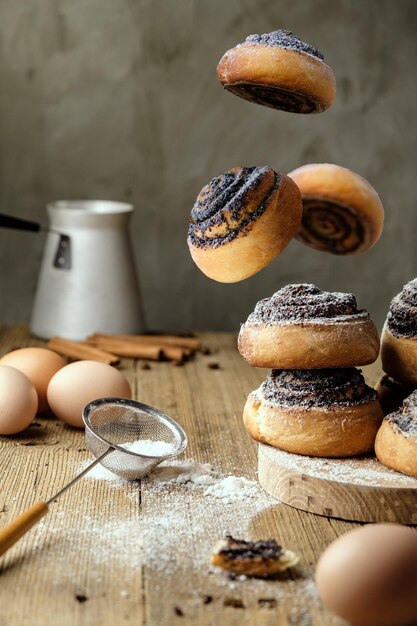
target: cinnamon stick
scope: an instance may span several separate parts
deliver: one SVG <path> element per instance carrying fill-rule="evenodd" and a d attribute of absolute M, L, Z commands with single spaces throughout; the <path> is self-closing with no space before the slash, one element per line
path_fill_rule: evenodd
<path fill-rule="evenodd" d="M 115 365 L 119 364 L 120 360 L 116 355 L 102 350 L 88 344 L 81 342 L 76 342 L 59 337 L 56 336 L 50 339 L 47 344 L 48 348 L 64 356 L 79 360 L 92 360 L 111 365 Z"/>
<path fill-rule="evenodd" d="M 87 338 L 87 343 L 96 347 L 101 350 L 109 351 L 119 356 L 134 358 L 139 358 L 151 360 L 160 360 L 163 355 L 163 345 L 125 341 L 116 337 L 108 336 L 109 337 L 93 338 Z"/>
<path fill-rule="evenodd" d="M 202 343 L 200 339 L 193 337 L 182 337 L 163 335 L 113 335 L 102 333 L 94 333 L 87 338 L 92 340 L 105 338 L 109 338 L 136 343 L 156 345 L 166 345 L 182 347 L 190 349 L 193 351 L 197 351 L 202 349 Z"/>
<path fill-rule="evenodd" d="M 189 348 L 179 347 L 177 346 L 163 345 L 162 349 L 163 355 L 166 359 L 171 360 L 177 362 L 182 362 L 194 352 Z"/>

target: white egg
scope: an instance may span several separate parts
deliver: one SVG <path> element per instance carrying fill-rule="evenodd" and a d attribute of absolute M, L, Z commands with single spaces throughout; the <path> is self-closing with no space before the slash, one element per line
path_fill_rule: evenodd
<path fill-rule="evenodd" d="M 370 524 L 353 530 L 336 539 L 322 554 L 316 569 L 316 582 L 322 600 L 332 611 L 355 626 L 408 626 L 417 623 L 417 530 L 404 526 L 386 523 L 387 524 Z"/>
<path fill-rule="evenodd" d="M 19 370 L 29 378 L 35 387 L 38 395 L 38 412 L 42 412 L 48 409 L 46 394 L 48 385 L 52 377 L 60 368 L 64 367 L 67 363 L 66 359 L 49 349 L 34 347 L 29 347 L 11 351 L 0 359 L 0 365 L 7 365 L 15 368 Z"/>
<path fill-rule="evenodd" d="M 34 386 L 27 376 L 20 371 L 10 366 L 0 365 L 0 435 L 6 435 L 15 434 L 24 430 L 33 420 L 36 414 L 38 406 L 38 398 L 36 390 Z"/>
<path fill-rule="evenodd" d="M 83 428 L 82 414 L 84 407 L 93 400 L 103 397 L 131 398 L 131 389 L 128 382 L 121 372 L 111 366 L 98 362 L 85 360 L 72 363 L 59 370 L 50 381 L 47 392 L 47 397 L 50 408 L 59 419 L 73 426 Z"/>

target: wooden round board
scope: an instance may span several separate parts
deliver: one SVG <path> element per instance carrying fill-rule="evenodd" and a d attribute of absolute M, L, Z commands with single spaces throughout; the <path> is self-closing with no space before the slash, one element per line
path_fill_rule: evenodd
<path fill-rule="evenodd" d="M 362 457 L 343 459 L 325 459 L 292 454 L 260 443 L 258 460 L 259 482 L 265 491 L 282 502 L 298 509 L 330 517 L 334 517 L 352 521 L 375 522 L 394 522 L 406 524 L 417 524 L 417 479 L 399 473 L 380 464 L 375 457 Z"/>

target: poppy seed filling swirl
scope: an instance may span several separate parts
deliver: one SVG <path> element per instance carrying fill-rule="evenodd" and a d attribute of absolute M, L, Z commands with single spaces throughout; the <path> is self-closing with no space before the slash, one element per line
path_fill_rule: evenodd
<path fill-rule="evenodd" d="M 354 252 L 362 246 L 366 239 L 366 226 L 355 210 L 339 202 L 319 197 L 305 197 L 303 199 L 303 213 L 302 224 L 297 238 L 304 243 L 325 251 L 330 251 L 336 254 L 349 254 Z"/>
<path fill-rule="evenodd" d="M 236 167 L 221 175 L 212 179 L 201 191 L 191 212 L 191 218 L 188 233 L 189 240 L 196 246 L 203 248 L 208 247 L 215 248 L 234 239 L 239 235 L 244 237 L 250 229 L 245 230 L 253 221 L 264 213 L 269 199 L 280 183 L 280 176 L 271 167 Z"/>
<path fill-rule="evenodd" d="M 287 407 L 295 407 L 310 408 L 314 407 L 351 406 L 375 401 L 378 396 L 377 392 L 368 386 L 366 384 L 361 371 L 355 368 L 338 368 L 336 369 L 306 370 L 273 370 L 262 385 L 261 390 L 266 401 L 272 404 Z"/>
<path fill-rule="evenodd" d="M 398 295 L 393 298 L 387 317 L 387 325 L 392 334 L 397 337 L 413 338 L 417 338 L 417 278 L 406 284 Z"/>

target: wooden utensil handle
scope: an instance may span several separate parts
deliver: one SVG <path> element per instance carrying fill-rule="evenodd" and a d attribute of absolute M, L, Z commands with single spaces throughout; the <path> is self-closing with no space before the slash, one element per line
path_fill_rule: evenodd
<path fill-rule="evenodd" d="M 0 531 L 0 556 L 4 553 L 41 519 L 48 511 L 48 506 L 45 502 L 39 501 L 25 511 L 3 528 Z"/>

